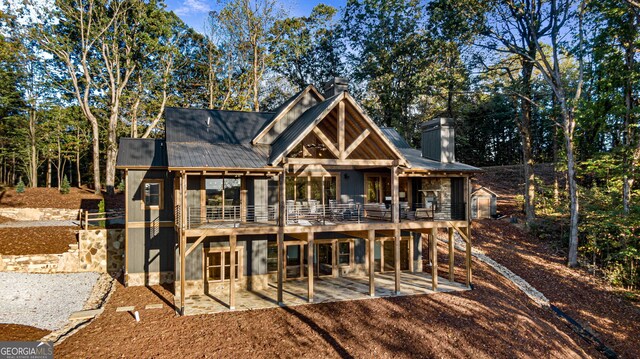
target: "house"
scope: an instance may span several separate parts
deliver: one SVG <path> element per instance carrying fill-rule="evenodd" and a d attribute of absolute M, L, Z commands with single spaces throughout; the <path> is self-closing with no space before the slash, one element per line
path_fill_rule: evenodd
<path fill-rule="evenodd" d="M 471 209 L 472 219 L 480 219 L 491 218 L 496 216 L 497 210 L 497 194 L 489 189 L 485 187 L 481 187 L 474 190 L 471 195 Z"/>
<path fill-rule="evenodd" d="M 325 85 L 322 93 L 313 86 L 308 86 L 271 112 L 251 112 L 170 108 L 165 111 L 165 137 L 161 139 L 121 138 L 117 167 L 123 170 L 126 183 L 126 208 L 125 283 L 130 286 L 173 283 L 177 302 L 184 315 L 186 300 L 192 296 L 215 296 L 232 310 L 236 305 L 236 291 L 277 290 L 277 303 L 282 305 L 284 284 L 305 282 L 308 302 L 314 299 L 314 278 L 319 284 L 325 278 L 357 278 L 368 281 L 368 295 L 376 295 L 376 277 L 392 275 L 395 294 L 400 293 L 403 274 L 423 272 L 422 243 L 444 228 L 452 239 L 455 230 L 467 242 L 465 286 L 471 285 L 470 206 L 470 177 L 479 169 L 455 162 L 453 122 L 449 119 L 436 119 L 423 125 L 422 150 L 413 149 L 393 128 L 380 128 L 368 117 L 349 93 L 345 79 L 335 78 Z M 431 239 L 431 289 L 438 289 L 436 242 Z M 453 269 L 453 248 L 451 244 L 450 265 Z"/>

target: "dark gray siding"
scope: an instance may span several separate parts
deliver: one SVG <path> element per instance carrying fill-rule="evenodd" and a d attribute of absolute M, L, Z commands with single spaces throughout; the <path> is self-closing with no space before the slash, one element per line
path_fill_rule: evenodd
<path fill-rule="evenodd" d="M 174 267 L 174 228 L 149 227 L 147 228 L 129 228 L 127 261 L 128 261 L 128 273 L 160 272 L 173 271 Z"/>
<path fill-rule="evenodd" d="M 340 173 L 340 191 L 341 199 L 340 199 L 342 203 L 347 203 L 349 199 L 353 199 L 355 203 L 364 203 L 364 173 L 359 171 L 345 171 Z"/>
<path fill-rule="evenodd" d="M 147 171 L 141 170 L 128 170 L 128 192 L 126 200 L 128 201 L 128 222 L 135 222 L 173 221 L 174 212 L 173 209 L 173 177 L 171 173 L 161 170 L 151 170 Z M 163 194 L 164 205 L 162 210 L 146 210 L 141 208 L 142 203 L 143 189 L 141 185 L 144 179 L 164 179 Z"/>
<path fill-rule="evenodd" d="M 422 133 L 422 157 L 430 159 L 436 161 L 441 161 L 441 143 L 440 145 L 441 137 L 441 130 L 439 127 L 434 129 L 429 130 Z"/>
<path fill-rule="evenodd" d="M 267 274 L 267 244 L 268 240 L 276 240 L 275 236 L 271 235 L 248 235 L 246 236 L 238 236 L 237 242 L 237 246 L 243 247 L 243 253 L 244 267 L 243 276 Z M 203 269 L 202 265 L 203 259 L 203 248 L 222 247 L 229 247 L 228 237 L 209 237 L 202 243 L 187 257 L 185 265 L 187 274 L 185 280 L 203 280 Z M 180 267 L 179 262 L 179 252 L 176 248 L 175 264 L 176 272 L 176 278 L 179 278 Z M 188 249 L 192 244 L 191 243 L 187 245 Z"/>

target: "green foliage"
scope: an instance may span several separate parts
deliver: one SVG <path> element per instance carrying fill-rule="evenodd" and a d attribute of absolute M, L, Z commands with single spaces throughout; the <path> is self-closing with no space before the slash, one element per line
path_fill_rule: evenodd
<path fill-rule="evenodd" d="M 120 181 L 117 188 L 119 192 L 123 193 L 125 190 L 125 183 L 124 179 Z"/>
<path fill-rule="evenodd" d="M 70 190 L 71 187 L 66 175 L 64 175 L 60 188 L 60 192 L 63 194 L 67 194 L 71 191 Z"/>
<path fill-rule="evenodd" d="M 98 212 L 100 213 L 104 213 L 106 212 L 106 208 L 104 199 L 103 199 L 99 202 L 98 207 Z M 99 225 L 102 229 L 103 228 L 106 226 L 106 222 L 104 221 L 99 221 Z"/>
<path fill-rule="evenodd" d="M 25 191 L 25 185 L 21 177 L 18 183 L 17 182 L 16 191 L 18 193 L 24 193 Z"/>

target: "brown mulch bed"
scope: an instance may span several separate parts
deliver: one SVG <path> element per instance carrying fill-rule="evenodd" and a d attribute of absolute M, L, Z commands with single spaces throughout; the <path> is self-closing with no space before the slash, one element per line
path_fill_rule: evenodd
<path fill-rule="evenodd" d="M 50 331 L 28 326 L 15 324 L 0 324 L 0 341 L 37 341 L 50 333 Z"/>
<path fill-rule="evenodd" d="M 613 288 L 581 269 L 571 269 L 566 266 L 566 258 L 557 254 L 549 242 L 542 241 L 530 235 L 517 226 L 510 224 L 505 221 L 483 220 L 474 223 L 473 235 L 477 246 L 484 251 L 492 258 L 526 280 L 545 295 L 552 303 L 586 327 L 594 330 L 600 339 L 622 357 L 629 358 L 640 358 L 640 306 L 625 299 Z"/>
<path fill-rule="evenodd" d="M 0 189 L 0 207 L 27 208 L 51 208 L 74 209 L 97 210 L 99 202 L 104 198 L 107 209 L 118 208 L 124 208 L 124 193 L 118 193 L 113 196 L 109 196 L 105 194 L 96 195 L 93 191 L 87 188 L 71 188 L 69 194 L 62 194 L 55 188 L 26 188 L 24 193 L 17 193 L 15 188 Z"/>
<path fill-rule="evenodd" d="M 77 242 L 76 237 L 76 227 L 21 227 L 19 228 L 0 228 L 0 254 L 9 255 L 51 254 L 56 254 L 66 252 L 69 248 L 69 244 L 73 244 Z"/>
<path fill-rule="evenodd" d="M 542 357 L 569 358 L 598 356 L 591 348 L 582 349 L 580 340 L 549 312 L 536 306 L 510 283 L 483 264 L 474 263 L 476 290 L 461 293 L 375 299 L 197 316 L 177 317 L 169 305 L 173 301 L 171 293 L 159 286 L 123 288 L 120 284 L 100 317 L 56 347 L 56 356 L 65 358 L 88 357 L 315 357 L 453 357 L 467 358 L 524 357 L 537 358 Z M 140 310 L 141 322 L 136 323 L 131 314 L 125 312 L 115 313 L 115 307 L 133 305 L 138 309 L 152 303 L 164 303 L 163 310 Z"/>

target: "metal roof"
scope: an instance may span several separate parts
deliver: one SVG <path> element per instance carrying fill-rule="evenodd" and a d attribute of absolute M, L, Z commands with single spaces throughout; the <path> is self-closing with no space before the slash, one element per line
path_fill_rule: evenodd
<path fill-rule="evenodd" d="M 118 154 L 116 162 L 116 167 L 120 168 L 139 167 L 167 167 L 167 162 L 166 145 L 164 139 L 152 139 L 130 138 L 120 138 Z"/>
<path fill-rule="evenodd" d="M 411 148 L 400 148 L 400 150 L 411 165 L 411 169 L 446 172 L 482 172 L 481 169 L 468 165 L 456 162 L 450 163 L 441 162 L 432 160 L 422 157 L 422 152 L 419 150 Z"/>
<path fill-rule="evenodd" d="M 166 140 L 168 142 L 203 142 L 212 144 L 216 143 L 239 144 L 250 143 L 253 138 L 265 124 L 273 117 L 274 113 L 270 112 L 251 112 L 177 108 L 167 107 L 164 112 Z"/>
<path fill-rule="evenodd" d="M 174 168 L 259 168 L 267 166 L 268 150 L 265 146 L 254 146 L 247 144 L 209 144 L 194 142 L 167 142 L 167 151 L 169 167 Z"/>
<path fill-rule="evenodd" d="M 386 127 L 381 127 L 380 129 L 385 136 L 392 142 L 394 146 L 399 149 L 406 148 L 412 148 L 407 142 L 394 128 Z"/>
<path fill-rule="evenodd" d="M 271 153 L 269 157 L 269 164 L 273 164 L 276 160 L 300 140 L 300 138 L 310 132 L 317 123 L 323 119 L 322 114 L 336 105 L 342 98 L 342 92 L 321 102 L 310 108 L 292 124 L 271 144 Z"/>
<path fill-rule="evenodd" d="M 445 163 L 424 158 L 421 151 L 411 147 L 403 137 L 394 128 L 386 127 L 381 129 L 384 134 L 399 150 L 409 162 L 412 169 L 435 171 L 466 172 L 482 172 L 482 170 L 478 168 L 464 164 L 455 162 L 453 163 Z"/>

